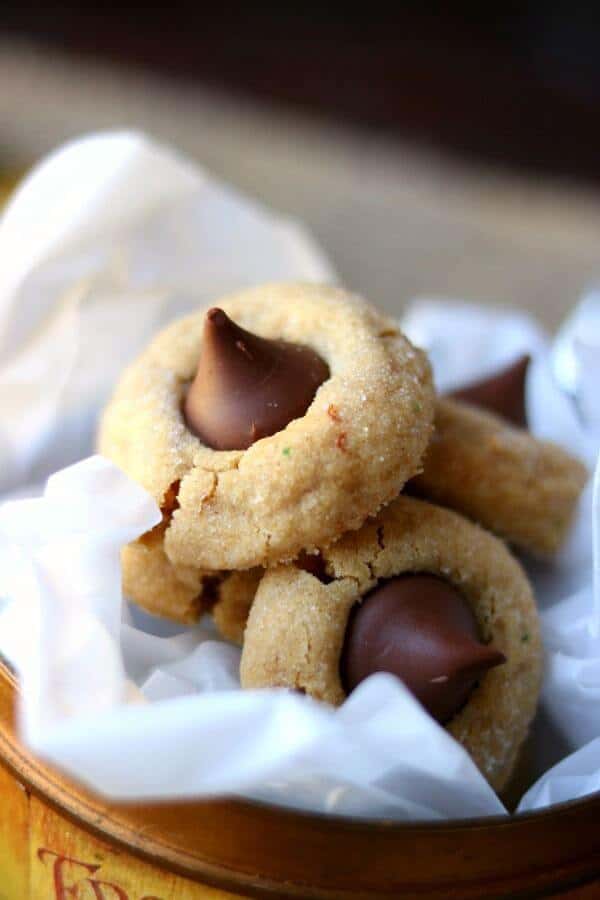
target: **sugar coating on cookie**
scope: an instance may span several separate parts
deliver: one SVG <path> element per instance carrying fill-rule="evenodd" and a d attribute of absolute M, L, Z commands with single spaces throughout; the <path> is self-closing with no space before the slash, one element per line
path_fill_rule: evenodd
<path fill-rule="evenodd" d="M 465 705 L 446 726 L 467 750 L 495 790 L 501 790 L 508 780 L 535 711 L 540 688 L 542 656 L 538 619 L 532 592 L 523 570 L 502 542 L 455 513 L 403 495 L 358 531 L 347 535 L 323 553 L 329 583 L 289 563 L 268 570 L 260 584 L 247 622 L 241 666 L 242 687 L 251 688 L 280 686 L 300 690 L 329 703 L 339 705 L 346 697 L 340 674 L 340 663 L 350 611 L 377 583 L 403 573 L 425 573 L 441 577 L 456 587 L 471 605 L 483 640 L 491 642 L 506 658 L 506 663 L 486 671 Z"/>
<path fill-rule="evenodd" d="M 502 419 L 482 409 L 446 398 L 436 400 L 435 430 L 425 457 L 424 470 L 409 486 L 411 492 L 462 513 L 513 544 L 538 556 L 550 556 L 558 550 L 566 536 L 588 475 L 585 466 L 557 445 L 537 439 L 525 430 L 513 427 Z"/>
<path fill-rule="evenodd" d="M 205 311 L 189 316 L 164 330 L 124 375 L 102 419 L 98 448 L 162 503 L 170 491 L 176 491 L 177 503 L 165 530 L 164 549 L 173 565 L 209 571 L 244 569 L 294 558 L 300 551 L 328 544 L 391 501 L 409 478 L 421 470 L 421 461 L 431 434 L 434 402 L 430 367 L 423 353 L 413 347 L 392 323 L 359 298 L 335 287 L 283 283 L 252 289 L 219 301 L 219 305 L 239 326 L 260 336 L 309 346 L 326 362 L 331 375 L 319 388 L 305 415 L 242 451 L 216 451 L 205 446 L 185 425 L 181 404 L 198 365 Z"/>

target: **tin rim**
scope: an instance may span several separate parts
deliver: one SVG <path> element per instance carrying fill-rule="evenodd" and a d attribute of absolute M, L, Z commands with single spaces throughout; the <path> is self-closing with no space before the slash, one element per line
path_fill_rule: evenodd
<path fill-rule="evenodd" d="M 330 898 L 352 896 L 358 898 L 372 895 L 370 890 L 349 893 L 326 885 L 299 884 L 295 881 L 284 884 L 269 872 L 265 874 L 248 870 L 249 859 L 237 869 L 227 859 L 227 853 L 210 851 L 206 857 L 189 852 L 157 831 L 143 834 L 134 824 L 145 820 L 144 811 L 155 810 L 194 811 L 199 820 L 215 815 L 219 827 L 226 834 L 237 825 L 255 827 L 251 820 L 257 817 L 271 829 L 296 830 L 300 833 L 314 832 L 326 841 L 356 841 L 357 837 L 377 842 L 397 838 L 399 842 L 424 836 L 456 838 L 501 835 L 514 831 L 516 838 L 527 824 L 535 826 L 563 821 L 566 827 L 577 813 L 594 822 L 600 815 L 600 793 L 554 805 L 549 809 L 506 816 L 480 817 L 442 822 L 397 822 L 393 820 L 338 816 L 293 809 L 278 805 L 235 797 L 213 801 L 177 801 L 170 803 L 112 804 L 40 762 L 23 748 L 14 734 L 11 720 L 14 700 L 19 690 L 15 676 L 0 659 L 0 690 L 3 682 L 5 698 L 0 707 L 0 759 L 31 792 L 72 821 L 105 841 L 114 841 L 130 853 L 189 878 L 230 891 L 243 891 L 244 895 Z M 565 859 L 564 866 L 576 866 L 569 881 L 566 869 L 564 885 L 581 884 L 582 870 L 587 878 L 600 876 L 600 853 L 589 863 L 589 850 L 582 848 L 581 858 Z"/>
<path fill-rule="evenodd" d="M 265 801 L 244 798 L 236 795 L 230 795 L 226 798 L 237 805 L 293 815 L 309 820 L 316 820 L 339 824 L 347 824 L 361 827 L 393 829 L 446 829 L 450 827 L 458 829 L 465 829 L 490 825 L 507 825 L 514 821 L 538 820 L 557 812 L 587 805 L 598 805 L 600 811 L 600 789 L 581 798 L 553 804 L 548 808 L 526 812 L 473 817 L 444 821 L 430 821 L 426 819 L 417 819 L 404 822 L 384 818 L 374 819 L 364 817 L 298 809 L 282 804 L 269 803 Z M 20 691 L 18 680 L 12 671 L 0 657 L 0 679 L 8 682 L 12 691 L 18 695 Z M 20 753 L 16 751 L 15 756 L 24 760 L 33 759 L 28 752 Z M 184 801 L 173 801 L 173 803 L 201 802 L 200 798 L 191 798 Z M 4 749 L 6 745 L 5 739 L 0 731 L 0 748 Z M 21 746 L 16 737 L 12 745 L 17 747 Z M 159 801 L 149 799 L 147 803 L 155 803 Z M 126 800 L 123 805 L 129 805 Z"/>

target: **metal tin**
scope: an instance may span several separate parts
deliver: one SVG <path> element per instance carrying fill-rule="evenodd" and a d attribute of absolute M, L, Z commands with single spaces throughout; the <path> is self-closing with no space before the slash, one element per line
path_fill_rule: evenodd
<path fill-rule="evenodd" d="M 401 824 L 344 820 L 238 801 L 186 802 L 155 804 L 110 804 L 41 764 L 20 745 L 14 733 L 14 710 L 17 685 L 10 671 L 0 664 L 0 874 L 1 900 L 224 900 L 229 897 L 390 898 L 433 900 L 559 896 L 575 898 L 600 897 L 600 795 L 555 807 L 550 811 L 504 819 L 485 819 L 443 824 Z"/>

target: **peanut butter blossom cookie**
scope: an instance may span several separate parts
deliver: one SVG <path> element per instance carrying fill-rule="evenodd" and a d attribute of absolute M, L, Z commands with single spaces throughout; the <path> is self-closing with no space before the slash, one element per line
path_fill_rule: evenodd
<path fill-rule="evenodd" d="M 124 595 L 152 614 L 168 618 L 184 624 L 193 624 L 205 613 L 210 612 L 221 637 L 241 645 L 248 614 L 264 569 L 256 569 L 217 573 L 201 572 L 193 568 L 181 567 L 175 568 L 165 554 L 160 534 L 153 531 L 122 549 L 122 579 Z"/>
<path fill-rule="evenodd" d="M 337 540 L 344 532 L 359 528 L 364 520 L 394 498 L 408 479 L 421 470 L 421 461 L 431 434 L 434 404 L 430 367 L 423 353 L 412 346 L 395 325 L 357 297 L 337 288 L 285 283 L 265 286 L 225 298 L 215 307 L 176 322 L 159 335 L 125 373 L 103 417 L 98 448 L 151 493 L 163 509 L 163 523 L 153 539 L 154 564 L 175 578 L 165 596 L 163 614 L 169 614 L 168 594 L 174 597 L 173 607 L 200 610 L 203 582 L 221 573 L 269 565 Z M 130 568 L 139 567 L 130 554 Z"/>
<path fill-rule="evenodd" d="M 219 586 L 210 605 L 210 612 L 218 631 L 222 637 L 241 646 L 249 613 L 259 584 L 265 569 L 257 569 L 230 573 Z M 303 569 L 320 578 L 326 578 L 323 556 L 318 552 L 310 554 L 302 551 L 295 561 L 296 567 Z"/>
<path fill-rule="evenodd" d="M 264 569 L 252 569 L 229 573 L 219 584 L 214 596 L 214 601 L 210 608 L 215 625 L 220 635 L 227 640 L 239 645 L 243 644 L 243 637 L 248 616 L 260 581 L 264 573 Z"/>
<path fill-rule="evenodd" d="M 347 535 L 322 553 L 314 573 L 294 563 L 268 569 L 260 583 L 246 626 L 241 666 L 242 687 L 249 688 L 282 686 L 302 691 L 331 704 L 339 705 L 361 681 L 374 672 L 385 671 L 398 675 L 430 713 L 462 743 L 493 787 L 500 791 L 507 783 L 535 712 L 540 686 L 542 657 L 537 614 L 531 589 L 523 570 L 501 541 L 449 510 L 402 496 L 357 532 Z"/>
<path fill-rule="evenodd" d="M 426 455 L 423 473 L 410 484 L 408 491 L 465 514 L 516 546 L 539 556 L 550 556 L 558 550 L 566 537 L 588 474 L 584 465 L 555 444 L 537 439 L 526 430 L 527 424 L 524 393 L 528 357 L 521 357 L 506 368 L 483 380 L 456 391 L 451 397 L 438 399 L 436 406 L 435 431 Z"/>

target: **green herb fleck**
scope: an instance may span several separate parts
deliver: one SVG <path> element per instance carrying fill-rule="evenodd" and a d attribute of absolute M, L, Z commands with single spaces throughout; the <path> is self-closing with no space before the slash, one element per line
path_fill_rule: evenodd
<path fill-rule="evenodd" d="M 529 641 L 530 637 L 529 633 L 528 632 L 524 632 L 521 637 L 521 641 L 524 642 L 524 643 Z"/>
<path fill-rule="evenodd" d="M 284 456 L 288 457 L 290 456 L 292 452 L 292 448 L 290 447 L 285 447 L 284 449 L 283 447 L 282 453 Z"/>
<path fill-rule="evenodd" d="M 421 413 L 422 411 L 422 406 L 418 401 L 414 400 L 412 406 L 413 404 L 413 411 L 416 413 Z"/>

